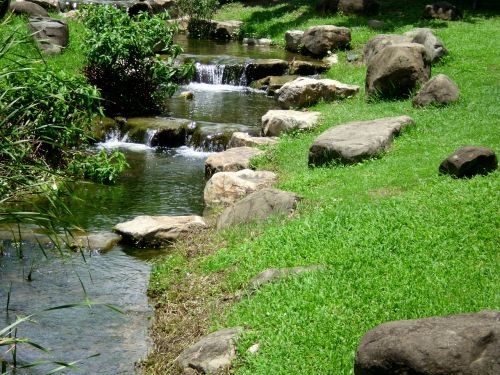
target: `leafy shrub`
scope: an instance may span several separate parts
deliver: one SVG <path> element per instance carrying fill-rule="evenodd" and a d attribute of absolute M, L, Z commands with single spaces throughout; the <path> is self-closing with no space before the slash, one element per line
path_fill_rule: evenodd
<path fill-rule="evenodd" d="M 88 179 L 97 182 L 106 184 L 115 182 L 116 178 L 121 174 L 128 165 L 124 155 L 120 151 L 115 151 L 108 155 L 105 149 L 94 155 L 89 155 L 85 153 L 78 154 L 68 166 L 69 171 L 74 175 L 84 179 Z"/>
<path fill-rule="evenodd" d="M 181 14 L 189 17 L 188 31 L 190 37 L 200 38 L 207 37 L 213 32 L 214 25 L 210 21 L 212 18 L 219 5 L 219 0 L 199 0 L 195 1 L 189 0 L 178 0 L 177 6 Z"/>
<path fill-rule="evenodd" d="M 194 72 L 194 67 L 190 65 L 175 65 L 174 60 L 181 51 L 180 47 L 173 44 L 173 35 L 175 27 L 166 23 L 160 16 L 150 16 L 146 13 L 141 13 L 131 18 L 125 11 L 109 6 L 89 6 L 83 10 L 83 18 L 86 30 L 84 50 L 86 55 L 86 66 L 84 72 L 90 82 L 99 88 L 104 99 L 104 106 L 108 114 L 140 114 L 151 113 L 159 111 L 166 96 L 171 96 L 177 88 L 176 82 L 185 78 Z M 167 58 L 162 60 L 155 52 L 161 51 Z"/>

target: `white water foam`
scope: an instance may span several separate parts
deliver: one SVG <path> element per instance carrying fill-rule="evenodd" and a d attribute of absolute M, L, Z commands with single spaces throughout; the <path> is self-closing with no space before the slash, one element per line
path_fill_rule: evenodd
<path fill-rule="evenodd" d="M 176 155 L 174 156 L 179 156 L 188 158 L 193 159 L 203 159 L 215 153 L 215 152 L 200 151 L 191 147 L 186 146 L 182 146 L 176 149 Z"/>
<path fill-rule="evenodd" d="M 255 92 L 262 93 L 262 91 L 250 88 L 246 86 L 237 86 L 222 84 L 215 84 L 199 83 L 193 82 L 186 86 L 185 86 L 187 90 L 202 92 Z"/>

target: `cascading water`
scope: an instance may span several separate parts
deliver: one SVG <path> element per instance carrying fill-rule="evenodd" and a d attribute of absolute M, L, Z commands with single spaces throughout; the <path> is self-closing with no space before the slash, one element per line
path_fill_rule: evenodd
<path fill-rule="evenodd" d="M 196 70 L 195 82 L 216 85 L 246 86 L 247 82 L 245 72 L 245 65 L 241 64 L 203 64 L 198 62 L 195 64 Z"/>

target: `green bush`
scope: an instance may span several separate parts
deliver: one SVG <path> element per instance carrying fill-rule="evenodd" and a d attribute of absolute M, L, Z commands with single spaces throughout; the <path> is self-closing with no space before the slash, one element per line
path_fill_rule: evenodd
<path fill-rule="evenodd" d="M 181 14 L 189 17 L 188 31 L 190 37 L 199 38 L 207 38 L 214 30 L 214 26 L 210 21 L 214 15 L 220 3 L 218 0 L 200 0 L 196 1 L 188 0 L 178 0 L 177 6 Z"/>
<path fill-rule="evenodd" d="M 109 154 L 103 148 L 99 153 L 92 155 L 85 153 L 77 154 L 68 167 L 68 170 L 74 175 L 84 179 L 88 179 L 97 182 L 107 184 L 115 182 L 117 177 L 121 174 L 128 165 L 124 155 L 120 151 L 115 151 Z"/>
<path fill-rule="evenodd" d="M 174 59 L 181 53 L 181 48 L 173 43 L 173 34 L 176 29 L 159 16 L 150 16 L 146 13 L 141 13 L 131 18 L 125 11 L 109 6 L 89 6 L 83 10 L 83 18 L 86 29 L 84 51 L 86 55 L 86 65 L 84 72 L 90 82 L 98 87 L 104 99 L 104 106 L 108 114 L 114 115 L 118 114 L 127 115 L 159 112 L 165 97 L 173 95 L 177 87 L 176 83 L 194 73 L 194 67 L 190 65 L 176 65 Z M 166 58 L 162 59 L 156 53 L 160 51 Z"/>

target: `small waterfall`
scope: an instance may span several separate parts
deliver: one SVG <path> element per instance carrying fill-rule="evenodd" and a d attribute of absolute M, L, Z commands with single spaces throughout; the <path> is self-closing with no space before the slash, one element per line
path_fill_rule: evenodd
<path fill-rule="evenodd" d="M 198 62 L 195 64 L 196 70 L 195 82 L 216 85 L 226 85 L 241 86 L 246 84 L 245 67 L 241 64 L 203 64 Z"/>

